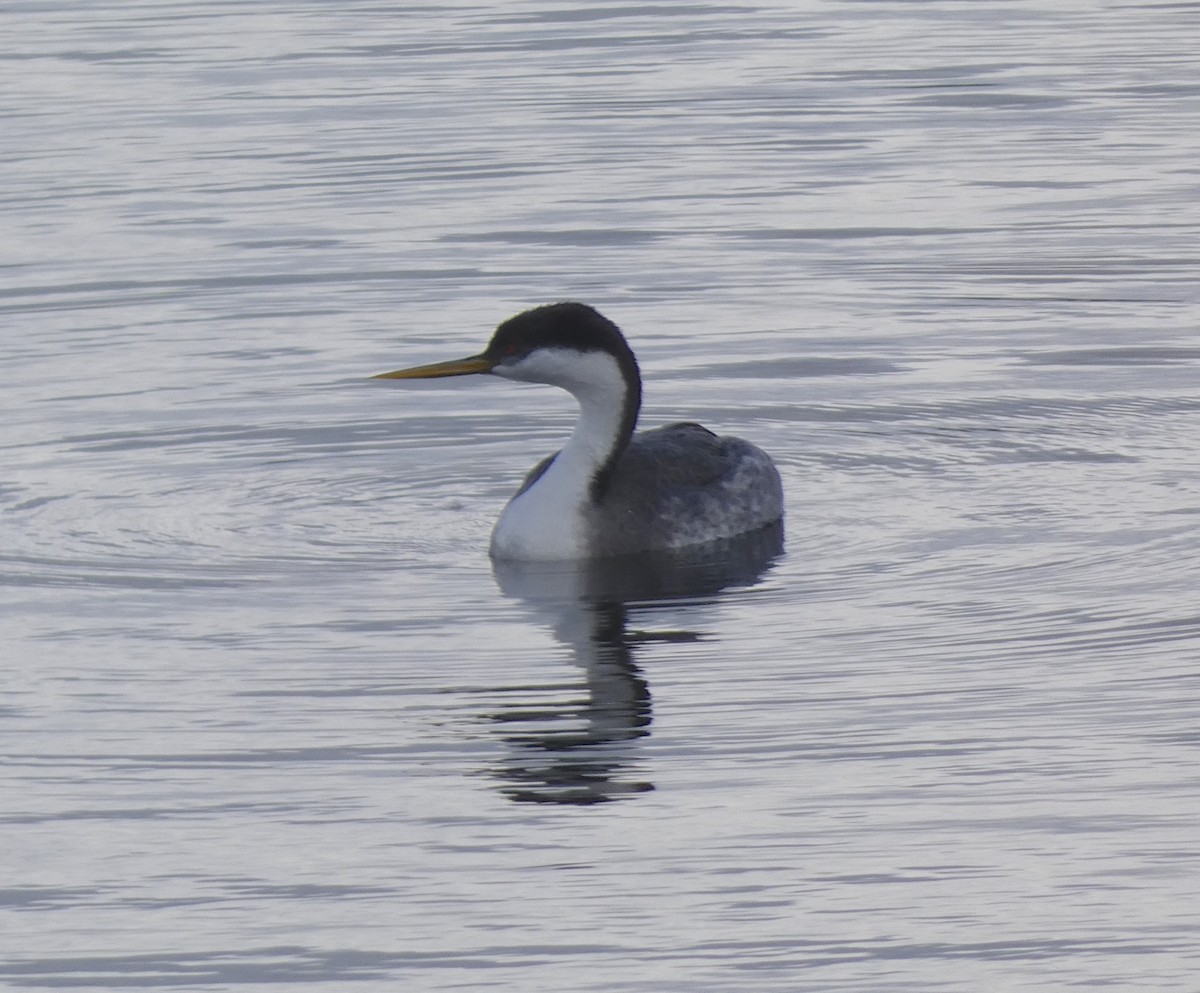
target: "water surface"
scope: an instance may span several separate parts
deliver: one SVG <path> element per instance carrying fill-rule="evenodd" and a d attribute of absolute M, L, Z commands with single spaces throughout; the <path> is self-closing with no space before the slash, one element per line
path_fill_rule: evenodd
<path fill-rule="evenodd" d="M 12 988 L 636 991 L 1192 989 L 1197 968 L 1197 712 L 1198 316 L 1196 4 L 809 3 L 437 5 L 127 2 L 110 9 L 64 0 L 3 11 L 0 290 L 0 641 L 3 645 L 0 980 Z M 679 565 L 631 587 L 579 570 L 494 570 L 484 554 L 492 520 L 528 467 L 562 442 L 574 413 L 565 394 L 491 380 L 371 384 L 371 372 L 475 353 L 496 323 L 523 307 L 560 298 L 589 301 L 627 329 L 647 374 L 646 426 L 686 417 L 754 440 L 778 458 L 789 503 L 783 548 Z"/>

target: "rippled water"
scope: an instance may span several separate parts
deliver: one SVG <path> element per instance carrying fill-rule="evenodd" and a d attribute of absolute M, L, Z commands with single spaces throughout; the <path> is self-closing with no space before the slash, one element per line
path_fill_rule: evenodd
<path fill-rule="evenodd" d="M 730 990 L 1058 990 L 1075 986 L 1192 991 L 1198 967 L 1198 659 L 1200 96 L 1195 60 L 1200 4 L 877 2 L 661 5 L 279 3 L 187 5 L 133 0 L 107 8 L 65 0 L 2 9 L 0 192 L 6 237 L 0 243 L 0 641 L 3 645 L 0 980 L 13 989 Z M 753 439 L 778 458 L 789 500 L 785 540 L 635 570 L 493 569 L 484 552 L 492 519 L 527 467 L 559 443 L 574 417 L 569 397 L 497 381 L 370 384 L 371 372 L 476 352 L 497 322 L 523 306 L 566 297 L 590 301 L 628 330 L 648 379 L 644 424 L 689 417 Z"/>

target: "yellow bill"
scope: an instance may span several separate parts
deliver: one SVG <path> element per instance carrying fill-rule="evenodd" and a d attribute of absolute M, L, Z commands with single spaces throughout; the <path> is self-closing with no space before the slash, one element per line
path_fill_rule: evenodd
<path fill-rule="evenodd" d="M 489 372 L 493 368 L 495 363 L 481 356 L 474 356 L 467 358 L 425 365 L 378 374 L 370 378 L 387 379 L 416 379 L 448 377 Z"/>

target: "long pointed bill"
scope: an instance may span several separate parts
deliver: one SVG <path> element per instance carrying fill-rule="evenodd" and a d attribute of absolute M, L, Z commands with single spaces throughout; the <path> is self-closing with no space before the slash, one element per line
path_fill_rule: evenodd
<path fill-rule="evenodd" d="M 416 379 L 449 377 L 490 372 L 495 363 L 481 356 L 473 357 L 403 369 L 376 375 L 370 378 L 385 379 Z"/>

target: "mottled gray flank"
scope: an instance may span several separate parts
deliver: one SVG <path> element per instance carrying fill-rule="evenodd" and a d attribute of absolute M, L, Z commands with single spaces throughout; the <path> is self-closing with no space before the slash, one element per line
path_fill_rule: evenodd
<path fill-rule="evenodd" d="M 675 549 L 743 534 L 781 520 L 784 510 L 782 486 L 778 471 L 767 453 L 741 438 L 719 436 L 697 423 L 681 422 L 636 434 L 620 457 L 604 496 L 590 507 L 585 519 L 590 542 L 600 556 L 624 555 L 658 549 Z M 542 477 L 558 453 L 540 460 L 525 478 L 513 498 L 525 493 Z"/>
<path fill-rule="evenodd" d="M 759 448 L 739 438 L 721 437 L 695 423 L 679 423 L 636 434 L 620 457 L 604 495 L 589 510 L 586 523 L 594 546 L 601 555 L 618 555 L 647 550 L 677 548 L 735 536 L 780 520 L 784 511 L 780 476 L 770 458 Z"/>

